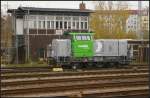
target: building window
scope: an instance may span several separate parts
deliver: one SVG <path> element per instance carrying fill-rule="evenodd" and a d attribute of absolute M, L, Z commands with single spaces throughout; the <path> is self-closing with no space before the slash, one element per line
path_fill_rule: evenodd
<path fill-rule="evenodd" d="M 26 19 L 24 22 L 24 28 L 27 28 L 28 27 L 27 24 L 28 21 Z"/>
<path fill-rule="evenodd" d="M 64 18 L 61 16 L 56 16 L 56 20 L 62 20 Z"/>
<path fill-rule="evenodd" d="M 70 16 L 64 16 L 64 22 L 63 26 L 64 24 L 64 29 L 71 29 L 71 21 L 72 17 Z"/>
<path fill-rule="evenodd" d="M 39 20 L 45 20 L 45 15 L 39 15 Z"/>
<path fill-rule="evenodd" d="M 80 29 L 88 29 L 88 23 L 87 25 L 88 21 L 88 17 L 86 16 L 81 16 L 80 19 Z M 110 17 L 106 17 L 104 18 L 109 18 Z M 109 19 L 105 19 L 107 20 Z"/>
<path fill-rule="evenodd" d="M 26 15 L 25 18 L 25 23 L 26 21 L 25 27 L 28 28 L 28 27 L 34 29 L 35 28 L 36 30 L 37 26 L 36 21 L 36 16 L 34 15 Z"/>
<path fill-rule="evenodd" d="M 59 29 L 59 23 L 60 22 L 56 21 L 56 29 Z"/>
<path fill-rule="evenodd" d="M 43 21 L 43 29 L 45 29 L 45 21 Z"/>
<path fill-rule="evenodd" d="M 62 29 L 62 21 L 60 21 L 60 29 Z"/>
<path fill-rule="evenodd" d="M 71 29 L 71 22 L 68 22 L 68 29 Z"/>
<path fill-rule="evenodd" d="M 50 29 L 50 21 L 47 21 L 47 29 Z"/>
<path fill-rule="evenodd" d="M 72 29 L 79 29 L 79 18 L 81 17 L 77 16 L 73 16 L 72 19 Z"/>
<path fill-rule="evenodd" d="M 75 26 L 75 22 L 72 22 L 72 28 L 75 29 L 76 29 Z"/>
<path fill-rule="evenodd" d="M 45 28 L 47 26 L 47 30 L 48 29 L 54 29 L 54 23 L 55 17 L 50 15 L 48 16 L 47 17 L 47 24 L 46 26 L 46 21 L 45 24 Z"/>
<path fill-rule="evenodd" d="M 34 23 L 34 28 L 37 28 L 37 24 L 35 20 Z"/>
<path fill-rule="evenodd" d="M 67 22 L 65 20 L 64 24 L 64 28 L 67 29 Z"/>
<path fill-rule="evenodd" d="M 66 16 L 65 15 L 64 20 L 69 21 L 71 21 L 71 17 L 70 16 Z"/>
<path fill-rule="evenodd" d="M 79 17 L 77 16 L 73 16 L 73 21 L 79 21 Z"/>
<path fill-rule="evenodd" d="M 87 17 L 85 16 L 81 16 L 81 21 L 87 21 Z"/>
<path fill-rule="evenodd" d="M 44 15 L 39 15 L 38 18 L 39 22 L 38 23 L 38 28 L 41 29 L 45 29 L 46 28 L 46 24 L 45 20 L 46 16 Z"/>
<path fill-rule="evenodd" d="M 28 26 L 29 24 L 29 28 L 33 28 L 33 21 L 31 20 L 27 21 L 29 22 Z"/>
<path fill-rule="evenodd" d="M 47 20 L 54 20 L 54 16 L 47 16 Z"/>
<path fill-rule="evenodd" d="M 83 22 L 81 22 L 81 29 L 83 29 Z"/>
<path fill-rule="evenodd" d="M 77 29 L 79 29 L 79 22 L 77 22 Z"/>
<path fill-rule="evenodd" d="M 63 21 L 63 16 L 56 16 L 56 29 L 62 29 L 63 28 L 63 24 L 62 19 Z"/>
<path fill-rule="evenodd" d="M 51 21 L 51 29 L 54 29 L 54 21 Z"/>
<path fill-rule="evenodd" d="M 45 21 L 39 21 L 38 26 L 39 29 L 45 29 L 46 27 Z"/>
<path fill-rule="evenodd" d="M 41 29 L 41 21 L 39 21 L 38 24 L 38 28 Z"/>
<path fill-rule="evenodd" d="M 85 22 L 85 29 L 87 29 L 87 22 Z"/>

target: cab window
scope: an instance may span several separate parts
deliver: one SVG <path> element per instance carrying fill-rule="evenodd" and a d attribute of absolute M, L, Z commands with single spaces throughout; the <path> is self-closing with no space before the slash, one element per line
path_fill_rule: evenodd
<path fill-rule="evenodd" d="M 91 40 L 91 36 L 89 35 L 76 35 L 76 40 Z"/>
<path fill-rule="evenodd" d="M 82 38 L 82 40 L 87 40 L 87 37 L 85 36 L 81 36 Z"/>
<path fill-rule="evenodd" d="M 90 40 L 90 36 L 87 36 L 87 40 Z"/>
<path fill-rule="evenodd" d="M 77 35 L 76 38 L 76 40 L 82 40 L 81 36 Z"/>

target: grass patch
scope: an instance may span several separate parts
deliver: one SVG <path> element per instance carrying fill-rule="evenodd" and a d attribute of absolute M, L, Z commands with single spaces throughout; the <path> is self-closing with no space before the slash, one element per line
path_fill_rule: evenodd
<path fill-rule="evenodd" d="M 138 62 L 133 62 L 129 64 L 134 65 L 148 65 L 150 63 L 146 62 L 144 62 L 136 63 Z"/>
<path fill-rule="evenodd" d="M 19 64 L 8 64 L 4 66 L 7 67 L 45 67 L 49 65 L 46 63 L 39 64 L 38 62 L 33 62 L 31 63 Z"/>

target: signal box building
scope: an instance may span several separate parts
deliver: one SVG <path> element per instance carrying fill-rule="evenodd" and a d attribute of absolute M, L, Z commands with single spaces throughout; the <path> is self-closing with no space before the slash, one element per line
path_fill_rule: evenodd
<path fill-rule="evenodd" d="M 13 25 L 13 32 L 15 36 L 14 39 L 15 37 L 14 41 L 16 42 L 15 46 L 17 46 L 17 51 L 19 61 L 25 60 L 25 56 L 28 60 L 29 56 L 32 60 L 36 60 L 39 58 L 46 58 L 46 53 L 47 45 L 51 43 L 52 39 L 57 38 L 65 38 L 63 34 L 66 31 L 85 32 L 87 32 L 89 29 L 89 16 L 92 11 L 88 9 L 85 8 L 85 4 L 83 3 L 81 3 L 79 7 L 79 9 L 67 9 L 49 8 L 45 8 L 25 7 L 20 7 L 17 9 L 10 9 L 9 8 L 8 13 L 11 13 L 12 17 Z"/>

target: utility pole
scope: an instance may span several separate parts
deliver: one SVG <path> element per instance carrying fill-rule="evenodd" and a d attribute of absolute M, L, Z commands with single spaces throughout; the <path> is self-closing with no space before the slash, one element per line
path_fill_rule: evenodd
<path fill-rule="evenodd" d="M 25 14 L 25 20 L 27 24 L 26 30 L 27 30 L 25 34 L 25 38 L 26 50 L 26 62 L 30 61 L 29 60 L 29 10 L 27 10 L 27 14 Z"/>
<path fill-rule="evenodd" d="M 27 61 L 28 63 L 30 57 L 29 54 L 30 56 L 29 52 L 30 54 L 29 50 L 30 46 L 29 48 L 29 14 L 30 14 L 28 9 L 27 20 L 28 20 L 27 23 Z"/>
<path fill-rule="evenodd" d="M 139 53 L 140 59 L 140 60 L 138 61 L 143 62 L 142 60 L 143 58 L 143 54 L 144 49 L 143 51 L 144 47 L 143 37 L 143 33 L 141 29 L 142 28 L 142 24 L 141 21 L 142 23 L 141 19 L 142 13 L 141 7 L 142 9 L 142 1 L 138 1 L 138 26 L 139 24 L 138 29 L 139 27 L 138 32 L 138 39 L 142 40 L 141 41 L 141 48 L 140 46 L 141 50 L 142 51 L 138 50 L 141 52 L 142 52 L 140 55 Z"/>
<path fill-rule="evenodd" d="M 112 32 L 112 28 L 111 24 L 112 26 L 111 21 L 112 17 L 111 19 L 112 15 L 110 14 L 108 16 L 109 18 L 108 19 L 109 23 L 108 21 L 109 25 L 108 23 L 109 27 L 108 25 L 109 29 L 108 27 L 109 31 L 110 35 Z M 112 11 L 112 6 L 113 2 L 112 1 L 108 1 L 108 7 L 109 11 Z"/>
<path fill-rule="evenodd" d="M 16 28 L 16 20 L 17 16 L 15 12 L 15 9 L 13 14 L 14 14 L 13 20 L 14 24 L 15 39 L 15 43 L 16 53 L 16 64 L 18 64 L 18 40 Z"/>
<path fill-rule="evenodd" d="M 16 25 L 16 17 L 18 16 L 15 15 L 16 13 L 13 14 L 16 16 L 14 16 L 15 20 L 14 18 L 15 23 L 14 21 L 15 25 L 14 23 L 15 27 L 15 35 L 16 33 L 15 38 L 16 38 L 15 41 L 16 39 L 15 45 L 16 43 L 15 47 L 16 45 L 16 62 L 18 65 L 18 36 L 17 38 L 18 34 L 17 36 Z M 15 12 L 15 11 L 14 10 L 14 12 Z"/>
<path fill-rule="evenodd" d="M 138 39 L 143 39 L 143 33 L 141 31 L 141 13 L 142 1 L 138 1 Z"/>

